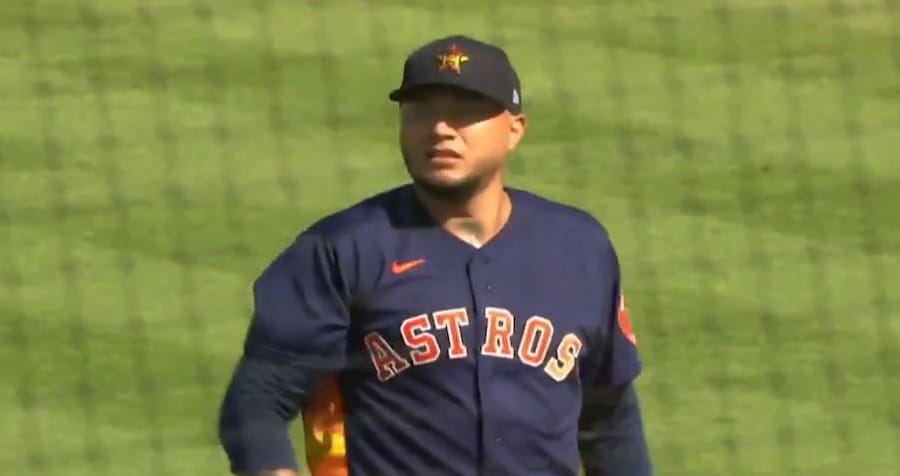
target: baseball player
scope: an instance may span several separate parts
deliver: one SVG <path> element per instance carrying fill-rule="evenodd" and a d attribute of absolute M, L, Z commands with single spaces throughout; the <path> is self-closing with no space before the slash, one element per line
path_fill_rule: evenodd
<path fill-rule="evenodd" d="M 650 476 L 651 468 L 634 381 L 642 369 L 623 296 L 618 256 L 603 225 L 586 212 L 504 184 L 506 156 L 515 149 L 527 129 L 519 78 L 502 48 L 457 34 L 432 41 L 413 51 L 404 64 L 401 86 L 388 96 L 399 105 L 400 148 L 411 182 L 380 193 L 320 219 L 305 230 L 271 262 L 254 283 L 254 311 L 241 358 L 225 396 L 219 422 L 220 439 L 234 475 L 297 475 L 301 470 L 289 438 L 288 423 L 300 415 L 306 434 L 306 465 L 315 476 L 576 476 L 581 466 L 588 476 Z"/>

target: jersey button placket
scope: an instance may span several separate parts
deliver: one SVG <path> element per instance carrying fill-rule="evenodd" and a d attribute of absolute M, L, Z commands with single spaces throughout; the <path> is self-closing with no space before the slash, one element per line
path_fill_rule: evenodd
<path fill-rule="evenodd" d="M 495 395 L 492 395 L 491 387 L 492 373 L 492 358 L 486 357 L 478 353 L 478 379 L 481 396 L 483 433 L 487 447 L 484 447 L 487 467 L 491 468 L 496 462 L 496 448 L 502 444 L 503 440 L 499 434 L 498 427 L 492 418 Z M 472 288 L 475 294 L 474 298 L 478 315 L 479 343 L 479 349 L 486 336 L 486 318 L 484 312 L 486 307 L 499 305 L 491 299 L 495 290 L 491 280 L 491 259 L 484 254 L 471 262 L 470 272 Z M 487 474 L 495 474 L 490 469 Z"/>
<path fill-rule="evenodd" d="M 482 255 L 478 261 L 483 265 L 480 267 L 487 268 L 491 261 L 489 257 Z M 483 289 L 489 293 L 493 290 L 493 287 L 489 280 L 484 283 Z"/>

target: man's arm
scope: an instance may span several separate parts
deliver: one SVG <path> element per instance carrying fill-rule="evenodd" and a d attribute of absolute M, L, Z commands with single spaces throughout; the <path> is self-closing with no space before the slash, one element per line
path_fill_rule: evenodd
<path fill-rule="evenodd" d="M 652 470 L 643 428 L 640 406 L 636 390 L 632 382 L 623 385 L 590 392 L 585 395 L 581 419 L 580 441 L 582 460 L 586 476 L 652 476 Z"/>
<path fill-rule="evenodd" d="M 280 363 L 245 355 L 239 362 L 223 400 L 219 421 L 219 439 L 231 462 L 232 473 L 244 476 L 295 476 L 298 468 L 287 424 L 299 415 L 301 403 L 308 399 L 307 373 L 298 366 L 287 363 Z"/>
<path fill-rule="evenodd" d="M 289 423 L 298 417 L 324 376 L 340 370 L 346 365 L 346 334 L 349 318 L 349 286 L 341 269 L 336 251 L 326 239 L 307 230 L 271 263 L 254 284 L 254 313 L 244 344 L 243 353 L 223 399 L 218 425 L 220 442 L 230 462 L 232 474 L 252 476 L 292 476 L 299 473 L 288 427 Z"/>
<path fill-rule="evenodd" d="M 607 275 L 612 277 L 611 282 L 602 284 L 606 288 L 605 297 L 608 307 L 603 316 L 603 325 L 586 357 L 580 374 L 583 390 L 583 400 L 579 426 L 579 449 L 586 476 L 652 476 L 652 467 L 644 432 L 640 405 L 634 383 L 642 368 L 636 347 L 637 341 L 631 326 L 624 298 L 621 292 L 619 262 L 612 244 L 608 244 L 608 251 L 601 266 L 610 271 Z"/>

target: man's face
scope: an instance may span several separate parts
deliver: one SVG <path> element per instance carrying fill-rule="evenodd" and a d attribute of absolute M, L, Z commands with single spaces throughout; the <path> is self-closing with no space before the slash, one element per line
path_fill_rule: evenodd
<path fill-rule="evenodd" d="M 499 174 L 503 167 L 507 153 L 515 147 L 524 132 L 524 118 L 511 114 L 495 102 L 476 94 L 449 87 L 429 87 L 413 94 L 403 100 L 400 107 L 401 122 L 400 129 L 401 149 L 406 167 L 413 181 L 427 192 L 439 198 L 463 200 L 488 183 Z"/>

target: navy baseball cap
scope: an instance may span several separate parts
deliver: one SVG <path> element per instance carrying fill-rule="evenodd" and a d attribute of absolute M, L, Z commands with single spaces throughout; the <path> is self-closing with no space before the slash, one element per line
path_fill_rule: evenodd
<path fill-rule="evenodd" d="M 401 86 L 389 93 L 389 99 L 399 103 L 409 94 L 425 87 L 438 85 L 454 87 L 484 96 L 497 102 L 515 115 L 522 111 L 522 97 L 519 78 L 505 51 L 499 47 L 464 35 L 453 35 L 431 41 L 412 52 L 407 58 L 404 64 Z"/>

